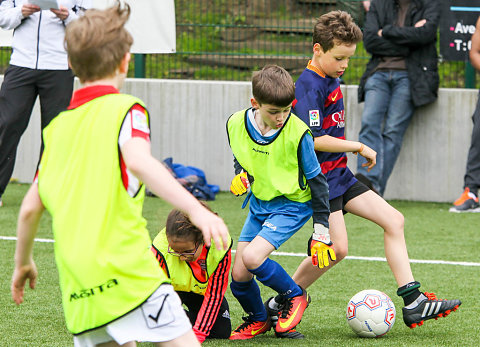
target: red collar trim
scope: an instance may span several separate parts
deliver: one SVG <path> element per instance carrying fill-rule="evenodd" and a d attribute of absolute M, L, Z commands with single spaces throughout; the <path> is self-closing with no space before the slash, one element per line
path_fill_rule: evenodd
<path fill-rule="evenodd" d="M 307 65 L 307 69 L 311 70 L 311 71 L 315 72 L 322 77 L 325 78 L 326 76 L 323 72 L 319 71 L 321 70 L 311 64 L 312 60 L 310 60 Z"/>
<path fill-rule="evenodd" d="M 96 98 L 109 94 L 118 94 L 120 90 L 110 85 L 96 85 L 92 86 L 88 86 L 75 91 L 71 100 L 70 104 L 67 109 L 69 110 L 74 109 Z"/>

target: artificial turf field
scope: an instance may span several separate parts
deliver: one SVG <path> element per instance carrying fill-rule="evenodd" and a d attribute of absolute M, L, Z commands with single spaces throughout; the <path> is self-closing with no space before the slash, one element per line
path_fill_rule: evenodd
<path fill-rule="evenodd" d="M 414 276 L 422 285 L 421 290 L 435 292 L 439 298 L 463 300 L 459 310 L 437 321 L 431 320 L 412 330 L 404 325 L 401 314 L 402 300 L 395 294 L 397 287 L 386 261 L 368 260 L 369 256 L 384 258 L 382 230 L 370 222 L 348 214 L 345 216 L 349 238 L 349 258 L 342 261 L 307 290 L 313 299 L 297 329 L 307 337 L 302 340 L 276 339 L 272 331 L 246 341 L 206 340 L 206 346 L 312 346 L 480 346 L 480 306 L 478 299 L 480 292 L 480 214 L 453 214 L 448 212 L 449 204 L 397 201 L 390 202 L 405 215 L 405 233 Z M 0 210 L 0 346 L 73 346 L 73 339 L 65 327 L 58 284 L 58 274 L 54 263 L 53 246 L 48 214 L 44 215 L 37 238 L 48 242 L 35 242 L 34 256 L 39 272 L 36 290 L 26 289 L 25 302 L 17 308 L 10 296 L 10 280 L 13 269 L 13 258 L 15 243 L 10 237 L 14 237 L 19 206 L 28 186 L 13 183 L 8 186 L 3 199 L 5 205 Z M 397 319 L 392 329 L 386 336 L 375 339 L 358 338 L 350 329 L 345 318 L 345 310 L 349 299 L 357 292 L 369 288 L 377 289 L 386 293 L 392 298 L 397 310 Z M 209 205 L 224 218 L 235 241 L 238 236 L 247 212 L 241 209 L 242 198 L 236 198 L 228 193 L 221 193 Z M 156 198 L 146 198 L 144 213 L 152 238 L 164 223 L 170 209 L 169 205 Z M 298 254 L 306 251 L 306 242 L 311 232 L 311 221 L 278 251 Z M 304 257 L 292 255 L 273 255 L 272 259 L 282 264 L 291 275 Z M 229 290 L 226 294 L 229 302 L 233 328 L 241 323 L 243 312 Z M 274 293 L 260 285 L 264 300 Z M 148 342 L 138 346 L 152 346 Z"/>

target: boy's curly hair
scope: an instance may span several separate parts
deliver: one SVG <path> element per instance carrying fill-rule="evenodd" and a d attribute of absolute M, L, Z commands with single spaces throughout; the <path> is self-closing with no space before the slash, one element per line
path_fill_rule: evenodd
<path fill-rule="evenodd" d="M 66 27 L 65 38 L 65 47 L 68 54 L 70 64 L 72 69 L 82 82 L 98 80 L 107 77 L 113 76 L 121 61 L 125 54 L 129 52 L 130 48 L 133 43 L 133 39 L 130 34 L 124 27 L 130 15 L 130 6 L 126 3 L 122 6 L 121 2 L 117 0 L 117 4 L 104 10 L 93 9 L 85 11 L 85 15 L 72 22 Z"/>
<path fill-rule="evenodd" d="M 314 27 L 313 36 L 313 45 L 317 43 L 321 46 L 323 51 L 326 52 L 335 46 L 335 44 L 342 44 L 349 45 L 358 43 L 364 38 L 361 30 L 354 21 L 349 13 L 337 10 L 329 12 L 319 17 Z"/>

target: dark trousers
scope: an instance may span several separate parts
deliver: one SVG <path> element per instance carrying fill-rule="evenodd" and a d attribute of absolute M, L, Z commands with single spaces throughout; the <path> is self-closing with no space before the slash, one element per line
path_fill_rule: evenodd
<path fill-rule="evenodd" d="M 0 92 L 0 198 L 4 192 L 13 172 L 18 144 L 22 135 L 27 128 L 36 98 L 39 96 L 41 109 L 41 129 L 45 128 L 56 115 L 67 108 L 71 99 L 73 90 L 73 75 L 71 70 L 37 70 L 10 65 L 6 70 Z"/>
<path fill-rule="evenodd" d="M 224 297 L 219 310 L 218 315 L 207 338 L 228 339 L 231 333 L 231 323 L 228 303 L 225 297 Z M 190 292 L 177 292 L 181 299 L 183 304 L 188 307 L 187 308 L 186 312 L 193 327 L 194 323 L 195 324 L 197 317 L 204 299 L 204 296 Z"/>
<path fill-rule="evenodd" d="M 479 92 L 479 96 L 476 107 L 472 117 L 473 125 L 473 129 L 471 139 L 471 144 L 469 149 L 467 163 L 466 172 L 464 178 L 464 186 L 470 188 L 470 190 L 477 195 L 480 187 L 480 90 Z"/>

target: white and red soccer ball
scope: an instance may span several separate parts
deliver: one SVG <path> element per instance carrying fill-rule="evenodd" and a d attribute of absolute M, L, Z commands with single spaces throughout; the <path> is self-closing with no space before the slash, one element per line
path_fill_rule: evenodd
<path fill-rule="evenodd" d="M 367 289 L 355 294 L 350 300 L 347 306 L 346 317 L 349 325 L 356 334 L 362 337 L 378 337 L 386 334 L 392 327 L 395 321 L 396 312 L 394 304 L 388 295 L 380 291 L 372 289 Z"/>

